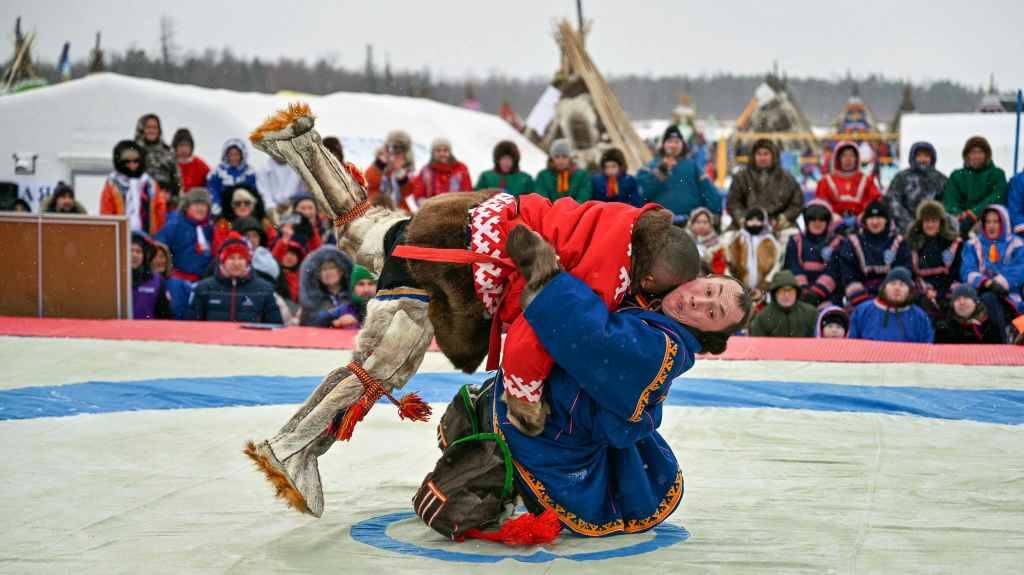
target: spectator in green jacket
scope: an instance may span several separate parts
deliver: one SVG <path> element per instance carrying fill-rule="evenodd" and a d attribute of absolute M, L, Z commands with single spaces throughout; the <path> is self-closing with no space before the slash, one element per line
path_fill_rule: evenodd
<path fill-rule="evenodd" d="M 781 270 L 775 274 L 769 288 L 772 300 L 753 320 L 750 331 L 750 336 L 761 337 L 814 337 L 819 312 L 815 307 L 798 299 L 799 289 L 795 276 L 789 270 Z"/>
<path fill-rule="evenodd" d="M 991 147 L 987 140 L 979 135 L 968 139 L 963 150 L 964 167 L 956 170 L 951 174 L 945 188 L 943 202 L 947 213 L 959 220 L 961 234 L 965 236 L 978 220 L 978 216 L 984 208 L 992 204 L 1006 205 L 1007 179 L 1004 171 L 993 164 Z"/>
<path fill-rule="evenodd" d="M 571 145 L 567 139 L 558 139 L 553 142 L 550 151 L 550 158 L 549 167 L 539 173 L 536 179 L 534 191 L 552 201 L 565 197 L 571 197 L 580 203 L 586 202 L 592 198 L 591 180 L 586 170 L 579 169 L 575 166 L 571 157 Z"/>
<path fill-rule="evenodd" d="M 476 190 L 489 189 L 500 189 L 514 196 L 532 193 L 534 189 L 534 180 L 529 174 L 521 171 L 519 167 L 520 153 L 515 143 L 511 141 L 501 141 L 494 147 L 493 154 L 494 169 L 486 171 L 481 174 L 475 187 Z"/>

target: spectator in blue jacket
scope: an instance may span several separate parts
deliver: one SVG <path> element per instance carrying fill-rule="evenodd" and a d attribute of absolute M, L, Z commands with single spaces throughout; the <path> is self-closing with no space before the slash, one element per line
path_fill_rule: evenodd
<path fill-rule="evenodd" d="M 213 227 L 210 220 L 211 202 L 209 192 L 202 188 L 193 188 L 181 198 L 179 210 L 169 216 L 166 224 L 158 233 L 155 239 L 168 246 L 173 257 L 173 268 L 172 277 L 195 283 L 205 276 L 213 256 L 212 251 Z"/>
<path fill-rule="evenodd" d="M 722 199 L 720 193 L 693 160 L 687 158 L 685 141 L 678 127 L 673 125 L 665 130 L 657 157 L 637 173 L 637 178 L 644 200 L 657 203 L 670 210 L 675 216 L 673 220 L 677 225 L 684 225 L 689 214 L 697 207 L 706 207 L 719 217 L 722 211 Z"/>
<path fill-rule="evenodd" d="M 981 210 L 977 235 L 969 240 L 963 249 L 960 271 L 962 281 L 976 290 L 988 310 L 989 314 L 1003 335 L 1013 319 L 1024 312 L 1024 244 L 1024 240 L 1011 232 L 1008 211 L 1004 206 L 992 204 Z"/>
<path fill-rule="evenodd" d="M 243 185 L 252 190 L 257 190 L 257 175 L 254 169 L 248 163 L 249 158 L 247 146 L 244 140 L 237 138 L 230 138 L 223 145 L 221 161 L 217 168 L 210 173 L 207 179 L 207 185 L 216 213 L 219 213 L 221 206 L 221 195 L 224 190 L 230 187 Z"/>
<path fill-rule="evenodd" d="M 1024 238 L 1024 171 L 1011 178 L 1009 184 L 1007 202 L 1013 233 Z"/>
<path fill-rule="evenodd" d="M 274 287 L 253 274 L 251 268 L 251 252 L 247 241 L 236 232 L 232 232 L 222 246 L 219 255 L 220 264 L 213 277 L 206 278 L 197 284 L 191 298 L 188 319 L 196 321 L 219 321 L 282 324 L 282 317 L 274 296 Z"/>
<path fill-rule="evenodd" d="M 912 303 L 915 296 L 913 279 L 909 269 L 902 267 L 895 267 L 889 272 L 882 284 L 878 294 L 874 299 L 861 303 L 855 308 L 851 318 L 849 338 L 891 342 L 932 343 L 934 339 L 934 332 L 931 320 L 923 309 Z"/>
<path fill-rule="evenodd" d="M 637 207 L 643 206 L 644 201 L 640 194 L 638 183 L 634 177 L 626 173 L 626 161 L 623 152 L 616 148 L 610 148 L 603 153 L 600 159 L 601 172 L 592 176 L 592 200 L 625 203 Z"/>

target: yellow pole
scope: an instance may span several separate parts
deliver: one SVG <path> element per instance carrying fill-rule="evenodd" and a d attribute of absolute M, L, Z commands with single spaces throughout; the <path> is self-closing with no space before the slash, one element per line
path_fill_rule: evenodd
<path fill-rule="evenodd" d="M 717 150 L 717 164 L 716 175 L 717 173 L 716 185 L 720 188 L 724 186 L 728 165 L 727 139 L 723 135 L 719 140 Z"/>

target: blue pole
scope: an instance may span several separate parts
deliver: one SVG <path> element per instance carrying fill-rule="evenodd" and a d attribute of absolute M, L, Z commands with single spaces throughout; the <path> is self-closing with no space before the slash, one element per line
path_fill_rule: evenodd
<path fill-rule="evenodd" d="M 1024 99 L 1024 90 L 1018 90 L 1016 106 L 1016 128 L 1014 152 L 1014 164 L 1013 169 L 1014 177 L 1018 172 L 1018 166 L 1020 142 L 1021 129 L 1022 99 Z"/>

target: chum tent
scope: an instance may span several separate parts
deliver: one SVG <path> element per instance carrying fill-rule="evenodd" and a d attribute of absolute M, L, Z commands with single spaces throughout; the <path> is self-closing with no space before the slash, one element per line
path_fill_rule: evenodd
<path fill-rule="evenodd" d="M 46 88 L 0 97 L 0 117 L 4 118 L 6 137 L 0 143 L 0 181 L 15 181 L 21 195 L 36 209 L 40 196 L 45 196 L 61 179 L 73 185 L 78 198 L 92 215 L 98 212 L 99 196 L 104 178 L 112 169 L 112 150 L 117 141 L 133 138 L 137 119 L 148 112 L 159 114 L 167 144 L 177 127 L 189 127 L 196 141 L 196 153 L 214 167 L 219 161 L 222 144 L 231 137 L 244 137 L 270 114 L 296 100 L 308 102 L 317 117 L 317 129 L 323 136 L 334 135 L 341 139 L 347 159 L 362 169 L 369 166 L 388 131 L 402 128 L 412 137 L 417 169 L 428 161 L 430 140 L 444 136 L 452 142 L 454 156 L 467 164 L 473 176 L 493 167 L 492 150 L 497 141 L 512 140 L 521 148 L 521 169 L 533 173 L 545 167 L 545 154 L 498 117 L 424 99 L 360 93 L 337 93 L 324 96 L 245 93 L 140 79 L 109 73 L 101 73 Z M 250 162 L 259 171 L 270 158 L 250 147 Z"/>

